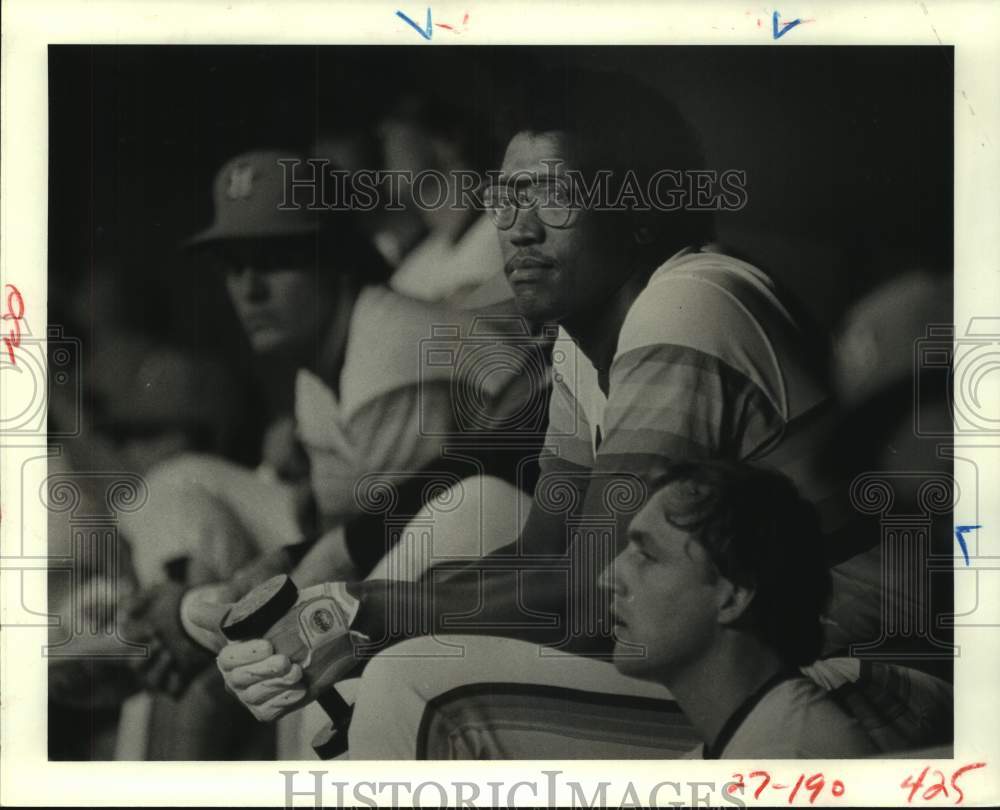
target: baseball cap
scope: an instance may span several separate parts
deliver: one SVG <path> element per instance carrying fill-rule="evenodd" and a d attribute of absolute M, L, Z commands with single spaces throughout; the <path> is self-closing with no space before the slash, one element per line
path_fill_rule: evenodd
<path fill-rule="evenodd" d="M 321 230 L 321 224 L 316 212 L 307 210 L 305 202 L 293 195 L 292 178 L 309 177 L 313 167 L 296 170 L 296 164 L 284 164 L 278 161 L 306 162 L 302 156 L 291 151 L 259 150 L 242 154 L 227 161 L 217 173 L 213 186 L 214 220 L 210 226 L 184 242 L 183 247 L 192 248 L 224 240 L 291 236 L 315 234 Z M 292 202 L 299 203 L 293 209 Z"/>

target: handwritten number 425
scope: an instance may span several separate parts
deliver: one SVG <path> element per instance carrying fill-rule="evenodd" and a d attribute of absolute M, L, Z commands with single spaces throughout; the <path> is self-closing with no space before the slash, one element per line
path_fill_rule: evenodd
<path fill-rule="evenodd" d="M 11 363 L 16 364 L 14 349 L 20 346 L 21 338 L 20 322 L 24 314 L 24 303 L 20 291 L 13 285 L 7 284 L 4 289 L 9 291 L 6 298 L 6 310 L 2 316 L 2 321 L 10 321 L 9 334 L 3 337 L 3 342 L 6 348 Z"/>
<path fill-rule="evenodd" d="M 930 770 L 929 766 L 923 769 L 915 779 L 912 775 L 907 776 L 899 786 L 904 789 L 909 789 L 907 803 L 912 803 L 919 790 L 924 789 L 919 798 L 930 800 L 942 795 L 948 797 L 949 793 L 944 774 L 939 770 L 935 769 L 936 779 L 927 780 L 927 775 Z M 954 804 L 960 804 L 964 799 L 964 793 L 958 785 L 959 778 L 966 772 L 985 767 L 985 762 L 979 762 L 960 767 L 951 775 L 950 782 L 951 789 L 956 795 Z"/>

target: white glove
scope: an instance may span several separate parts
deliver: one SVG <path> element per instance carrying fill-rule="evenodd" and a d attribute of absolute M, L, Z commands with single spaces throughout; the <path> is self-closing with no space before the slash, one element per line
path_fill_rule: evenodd
<path fill-rule="evenodd" d="M 324 583 L 302 590 L 294 607 L 267 632 L 267 638 L 229 643 L 220 652 L 217 662 L 228 689 L 260 721 L 271 721 L 313 700 L 355 668 L 354 646 L 365 637 L 349 629 L 361 603 L 346 591 L 344 583 Z"/>
<path fill-rule="evenodd" d="M 217 653 L 227 642 L 220 629 L 221 622 L 235 600 L 241 595 L 232 583 L 224 582 L 195 587 L 185 593 L 180 604 L 180 618 L 184 631 L 196 642 L 212 652 Z"/>

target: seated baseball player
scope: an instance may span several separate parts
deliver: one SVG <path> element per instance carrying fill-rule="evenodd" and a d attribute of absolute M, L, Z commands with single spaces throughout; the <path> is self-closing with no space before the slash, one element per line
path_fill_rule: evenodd
<path fill-rule="evenodd" d="M 410 758 L 420 755 L 420 705 L 459 697 L 497 703 L 503 694 L 533 695 L 534 720 L 500 749 L 483 748 L 471 755 L 531 758 L 532 752 L 582 757 L 677 756 L 696 739 L 666 688 L 620 674 L 606 659 L 614 643 L 597 577 L 622 547 L 629 522 L 645 500 L 646 486 L 677 460 L 751 461 L 782 470 L 820 510 L 836 560 L 837 535 L 851 520 L 846 484 L 826 479 L 811 461 L 831 422 L 831 399 L 821 376 L 823 344 L 801 323 L 765 272 L 702 244 L 711 236 L 711 219 L 692 205 L 643 207 L 626 191 L 637 187 L 684 193 L 683 171 L 704 166 L 697 140 L 678 111 L 657 93 L 627 77 L 567 69 L 533 77 L 534 86 L 559 88 L 558 94 L 527 93 L 489 200 L 516 306 L 530 321 L 559 323 L 560 333 L 553 352 L 553 387 L 542 472 L 522 529 L 483 559 L 440 565 L 416 582 L 373 577 L 335 590 L 358 638 L 357 660 L 317 677 L 264 643 L 232 644 L 218 658 L 232 691 L 261 719 L 272 719 L 316 697 L 379 650 L 395 645 L 369 662 L 361 679 L 350 740 L 364 754 Z M 413 702 L 409 711 L 384 712 L 388 691 L 405 682 L 395 693 Z M 647 718 L 665 716 L 677 733 L 650 732 Z M 462 634 L 463 653 L 449 657 L 445 634 Z M 579 723 L 592 706 L 610 706 L 600 721 Z M 221 612 L 200 618 L 207 633 L 215 632 Z M 538 744 L 556 739 L 573 741 L 573 751 Z M 414 679 L 420 657 L 431 661 Z M 600 201 L 602 173 L 608 200 Z"/>
<path fill-rule="evenodd" d="M 181 458 L 154 472 L 150 480 L 150 503 L 129 529 L 142 584 L 151 589 L 139 609 L 161 643 L 147 670 L 181 687 L 211 659 L 182 631 L 180 600 L 234 598 L 271 573 L 289 570 L 301 561 L 300 582 L 359 577 L 385 553 L 385 532 L 369 543 L 371 532 L 351 533 L 361 509 L 357 487 L 369 475 L 405 476 L 443 466 L 442 441 L 458 433 L 455 398 L 467 397 L 503 425 L 505 407 L 517 412 L 524 404 L 518 392 L 537 395 L 540 388 L 524 385 L 525 375 L 509 365 L 504 373 L 473 378 L 474 369 L 417 363 L 419 344 L 441 325 L 467 333 L 476 314 L 408 298 L 386 287 L 389 272 L 348 213 L 308 211 L 311 188 L 291 187 L 279 160 L 296 158 L 291 153 L 253 152 L 232 159 L 219 171 L 214 188 L 215 222 L 187 244 L 223 272 L 231 301 L 255 353 L 295 371 L 295 433 L 308 458 L 307 476 L 298 486 L 209 456 Z M 163 583 L 166 562 L 186 558 L 186 574 L 177 583 Z M 297 190 L 304 198 L 296 208 L 281 203 Z M 302 519 L 313 512 L 312 526 Z M 494 480 L 495 487 L 516 489 Z"/>
<path fill-rule="evenodd" d="M 822 642 L 820 616 L 830 592 L 830 576 L 823 555 L 817 514 L 782 474 L 746 466 L 685 463 L 672 468 L 630 527 L 626 546 L 602 574 L 601 584 L 611 591 L 615 643 L 613 661 L 619 672 L 665 685 L 704 741 L 696 753 L 705 758 L 827 758 L 867 756 L 878 749 L 856 720 L 844 712 L 824 689 L 798 671 L 818 658 Z"/>
<path fill-rule="evenodd" d="M 677 463 L 654 487 L 653 495 L 631 524 L 625 548 L 604 571 L 599 582 L 611 596 L 610 613 L 615 635 L 614 664 L 628 690 L 608 691 L 597 663 L 548 650 L 544 667 L 562 679 L 560 685 L 531 683 L 540 650 L 510 639 L 492 638 L 492 650 L 464 636 L 441 636 L 437 658 L 428 643 L 404 642 L 369 663 L 351 730 L 351 755 L 360 759 L 398 758 L 467 759 L 519 757 L 585 757 L 594 751 L 593 739 L 626 736 L 629 746 L 615 742 L 611 750 L 654 758 L 681 744 L 687 731 L 702 742 L 685 756 L 712 758 L 827 758 L 868 756 L 943 745 L 949 738 L 952 698 L 948 683 L 908 667 L 847 658 L 814 660 L 822 642 L 820 613 L 830 592 L 830 575 L 821 552 L 817 514 L 782 474 L 760 468 L 717 462 Z M 462 685 L 462 671 L 496 666 L 503 659 L 508 678 L 481 691 Z M 520 680 L 508 677 L 519 666 L 525 671 Z M 464 654 L 445 656 L 448 647 Z"/>

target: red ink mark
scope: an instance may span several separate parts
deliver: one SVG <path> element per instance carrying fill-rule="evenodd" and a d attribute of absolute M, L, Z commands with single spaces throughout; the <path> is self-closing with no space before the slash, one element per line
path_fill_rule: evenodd
<path fill-rule="evenodd" d="M 946 798 L 949 794 L 945 785 L 945 775 L 939 770 L 935 768 L 934 772 L 937 776 L 938 782 L 927 789 L 922 797 L 926 800 L 932 799 L 943 793 Z"/>
<path fill-rule="evenodd" d="M 748 778 L 752 779 L 756 777 L 763 777 L 763 781 L 754 793 L 754 798 L 759 800 L 760 795 L 770 782 L 770 775 L 765 771 L 753 771 L 748 774 Z"/>
<path fill-rule="evenodd" d="M 944 773 L 937 769 L 933 769 L 936 776 L 934 783 L 927 786 L 920 795 L 921 800 L 929 801 L 935 799 L 939 796 L 949 797 L 949 793 Z M 919 774 L 915 780 L 912 775 L 908 775 L 899 786 L 910 791 L 906 801 L 910 804 L 924 786 L 928 773 L 931 769 L 927 765 Z M 965 773 L 985 766 L 984 761 L 963 766 L 952 773 L 950 780 L 951 789 L 957 794 L 954 804 L 961 804 L 964 800 L 964 793 L 958 785 L 958 779 Z"/>
<path fill-rule="evenodd" d="M 759 18 L 757 18 L 756 23 L 757 23 L 757 27 L 761 27 L 761 19 Z"/>
<path fill-rule="evenodd" d="M 434 23 L 434 26 L 451 31 L 456 34 L 463 34 L 467 28 L 469 17 L 468 11 L 466 12 L 463 17 L 461 29 L 454 25 L 446 23 Z"/>
<path fill-rule="evenodd" d="M 834 798 L 839 798 L 845 794 L 845 786 L 843 780 L 835 779 L 828 783 L 825 778 L 824 774 L 820 772 L 807 777 L 805 773 L 800 773 L 795 781 L 787 798 L 788 804 L 793 805 L 800 791 L 804 789 L 809 794 L 808 803 L 813 805 L 827 787 Z M 758 787 L 754 790 L 754 799 L 761 800 L 762 795 L 767 788 L 774 790 L 785 790 L 789 788 L 789 784 L 784 784 L 773 781 L 770 772 L 759 770 L 747 774 L 748 779 L 758 778 L 762 780 Z M 733 773 L 731 782 L 727 785 L 726 791 L 730 794 L 745 790 L 744 775 L 740 773 Z M 763 796 L 765 802 L 768 797 Z"/>
<path fill-rule="evenodd" d="M 789 804 L 793 803 L 795 797 L 803 782 L 804 778 L 804 774 L 800 774 L 789 796 L 788 800 Z"/>
<path fill-rule="evenodd" d="M 21 338 L 20 321 L 23 317 L 24 311 L 24 303 L 20 291 L 13 285 L 8 284 L 9 292 L 6 300 L 7 310 L 2 316 L 2 320 L 12 320 L 9 336 L 3 338 L 10 360 L 11 364 L 16 364 L 14 349 L 20 346 Z M 17 311 L 15 312 L 15 302 Z"/>
<path fill-rule="evenodd" d="M 985 767 L 986 762 L 978 762 L 961 767 L 952 774 L 951 781 L 952 787 L 958 794 L 955 804 L 961 804 L 964 800 L 964 792 L 958 786 L 957 781 L 960 776 L 969 771 Z"/>
<path fill-rule="evenodd" d="M 823 777 L 822 773 L 817 773 L 807 779 L 805 783 L 806 790 L 810 791 L 811 795 L 809 799 L 810 804 L 814 804 L 825 785 L 825 780 Z"/>
<path fill-rule="evenodd" d="M 915 782 L 913 781 L 912 776 L 907 776 L 903 781 L 900 786 L 902 789 L 910 788 L 910 792 L 906 802 L 911 803 L 916 793 L 923 785 L 923 781 L 929 768 L 925 767 Z"/>

